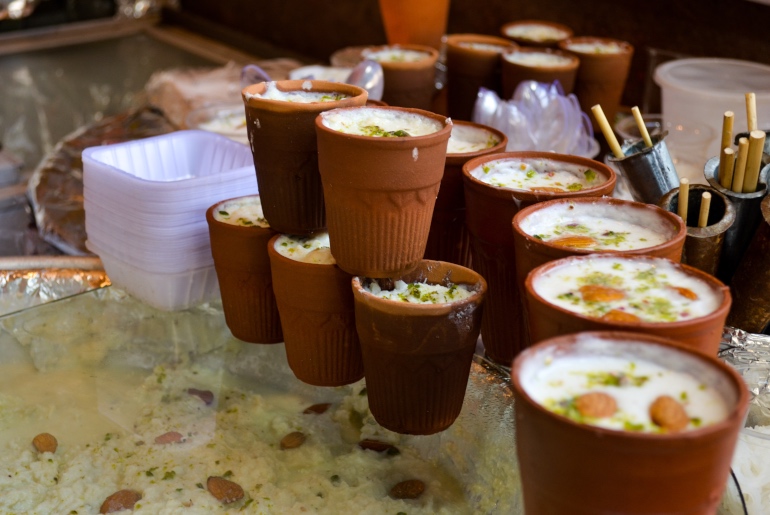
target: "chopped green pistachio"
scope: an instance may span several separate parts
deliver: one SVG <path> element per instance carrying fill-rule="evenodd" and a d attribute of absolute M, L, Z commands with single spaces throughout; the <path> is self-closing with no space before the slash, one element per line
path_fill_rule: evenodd
<path fill-rule="evenodd" d="M 569 185 L 568 184 L 567 189 L 570 191 L 581 191 L 583 188 L 582 184 L 578 183 L 573 183 Z"/>

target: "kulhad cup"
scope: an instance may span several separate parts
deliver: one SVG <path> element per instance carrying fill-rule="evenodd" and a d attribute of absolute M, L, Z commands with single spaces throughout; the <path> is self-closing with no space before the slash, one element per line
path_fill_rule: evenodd
<path fill-rule="evenodd" d="M 559 42 L 572 37 L 573 33 L 572 29 L 565 25 L 554 22 L 542 20 L 519 20 L 504 24 L 500 30 L 502 36 L 509 39 L 522 46 L 533 47 L 549 47 L 556 48 Z"/>
<path fill-rule="evenodd" d="M 467 267 L 471 267 L 470 242 L 465 222 L 465 202 L 462 171 L 463 164 L 478 157 L 504 152 L 507 144 L 507 136 L 499 130 L 483 125 L 470 122 L 453 120 L 453 126 L 447 149 L 446 163 L 432 218 L 424 256 L 425 259 L 452 262 Z"/>
<path fill-rule="evenodd" d="M 729 477 L 732 457 L 748 404 L 748 389 L 734 369 L 713 356 L 706 356 L 673 340 L 630 332 L 587 332 L 548 339 L 522 352 L 514 361 L 511 374 L 515 405 L 516 446 L 521 476 L 526 515 L 566 513 L 580 515 L 604 513 L 643 514 L 712 514 L 716 512 Z M 570 391 L 560 405 L 547 399 L 552 392 L 544 382 L 557 368 L 567 370 L 559 380 L 570 374 Z M 584 387 L 590 380 L 576 382 L 577 375 L 590 371 L 591 365 L 600 368 L 602 377 L 619 379 L 616 387 L 610 379 L 600 386 Z M 596 394 L 617 399 L 614 413 L 597 411 Z M 652 374 L 642 375 L 642 368 L 657 371 L 672 382 L 665 386 Z M 660 407 L 670 408 L 678 417 L 661 415 Z M 704 406 L 709 404 L 718 405 L 711 413 Z M 637 395 L 634 404 L 626 395 Z M 642 413 L 653 420 L 643 422 Z M 657 392 L 651 391 L 654 385 L 661 385 Z M 666 403 L 656 397 L 668 396 Z M 625 369 L 619 365 L 631 362 Z"/>
<path fill-rule="evenodd" d="M 364 374 L 359 341 L 356 333 L 353 298 L 350 286 L 353 277 L 337 267 L 330 253 L 318 245 L 319 235 L 306 238 L 292 237 L 277 234 L 271 238 L 266 248 L 270 259 L 274 291 L 282 326 L 288 363 L 297 378 L 306 383 L 317 386 L 341 386 L 360 380 Z M 311 253 L 302 252 L 292 253 L 297 247 L 312 246 Z"/>
<path fill-rule="evenodd" d="M 628 76 L 634 49 L 628 42 L 608 38 L 586 37 L 575 37 L 561 41 L 558 46 L 560 50 L 576 55 L 581 60 L 577 75 L 574 92 L 578 98 L 582 111 L 589 112 L 592 106 L 600 104 L 608 120 L 613 121 L 620 105 L 622 96 Z M 596 120 L 592 117 L 593 130 L 599 130 Z"/>
<path fill-rule="evenodd" d="M 502 97 L 502 78 L 501 55 L 503 51 L 515 49 L 516 45 L 510 41 L 503 38 L 478 34 L 452 34 L 446 36 L 447 96 L 448 115 L 454 120 L 471 120 L 479 90 L 481 87 L 494 91 Z"/>
<path fill-rule="evenodd" d="M 379 62 L 383 70 L 384 86 L 382 100 L 390 106 L 413 108 L 428 110 L 432 107 L 433 100 L 436 95 L 435 74 L 435 66 L 439 56 L 438 51 L 434 48 L 422 45 L 407 44 L 399 45 L 371 47 L 363 51 L 364 58 Z"/>
<path fill-rule="evenodd" d="M 396 276 L 415 268 L 424 255 L 434 206 L 444 171 L 447 145 L 452 125 L 446 117 L 420 110 L 391 107 L 366 107 L 329 111 L 315 119 L 318 138 L 319 166 L 323 183 L 332 253 L 341 269 L 353 275 L 382 278 Z M 408 136 L 400 129 L 387 136 L 364 135 L 347 132 L 346 124 L 364 123 L 367 130 L 372 128 L 371 117 L 381 117 L 383 125 L 394 119 L 394 127 L 404 127 L 416 134 L 417 129 L 408 128 L 410 123 L 425 124 L 435 131 L 422 135 Z"/>
<path fill-rule="evenodd" d="M 450 427 L 461 411 L 480 326 L 486 283 L 479 274 L 455 264 L 423 260 L 415 270 L 405 275 L 376 282 L 384 289 L 391 289 L 395 282 L 439 284 L 443 286 L 458 285 L 464 286 L 472 293 L 468 297 L 447 303 L 417 304 L 406 301 L 385 299 L 377 296 L 369 289 L 370 279 L 355 277 L 352 283 L 355 305 L 356 325 L 361 343 L 370 410 L 379 424 L 388 429 L 403 434 L 433 434 Z"/>
<path fill-rule="evenodd" d="M 574 55 L 557 50 L 546 48 L 537 48 L 519 47 L 519 48 L 507 51 L 502 56 L 502 79 L 503 95 L 505 99 L 511 99 L 519 83 L 526 81 L 535 81 L 545 83 L 551 83 L 558 80 L 565 94 L 572 93 L 580 64 L 580 60 Z"/>
<path fill-rule="evenodd" d="M 269 226 L 262 227 L 248 220 L 239 224 L 228 223 L 217 219 L 221 217 L 223 212 L 229 215 L 233 213 L 223 208 L 235 203 L 257 201 L 261 198 L 257 195 L 221 201 L 206 210 L 206 219 L 208 223 L 212 254 L 220 290 L 226 324 L 235 337 L 248 343 L 278 343 L 283 341 L 280 319 L 273 290 L 270 262 L 267 252 L 267 243 L 276 233 Z"/>
<path fill-rule="evenodd" d="M 247 129 L 265 216 L 274 231 L 291 234 L 307 234 L 324 229 L 326 225 L 323 192 L 318 167 L 316 136 L 314 121 L 320 112 L 340 107 L 360 106 L 366 104 L 368 93 L 362 88 L 346 84 L 321 81 L 288 80 L 271 83 L 263 82 L 246 87 L 242 92 L 247 122 Z M 330 96 L 329 100 L 308 102 L 290 101 L 263 97 L 273 85 L 279 92 L 321 94 Z M 333 95 L 346 95 L 338 101 Z"/>
<path fill-rule="evenodd" d="M 481 331 L 486 354 L 493 361 L 508 366 L 518 352 L 528 345 L 528 339 L 522 300 L 519 294 L 516 272 L 515 242 L 510 222 L 519 210 L 538 202 L 563 198 L 571 199 L 584 196 L 599 197 L 612 194 L 616 181 L 615 171 L 603 164 L 586 158 L 543 152 L 508 152 L 480 157 L 467 162 L 463 167 L 463 177 L 466 207 L 466 224 L 471 240 L 471 253 L 473 266 L 488 282 L 487 303 Z M 517 166 L 521 163 L 551 163 L 582 171 L 592 170 L 595 174 L 594 184 L 573 192 L 560 187 L 541 187 L 537 190 L 500 186 L 486 182 L 474 176 L 474 171 L 490 169 L 499 161 L 512 163 Z"/>
<path fill-rule="evenodd" d="M 532 343 L 561 335 L 584 331 L 605 330 L 629 331 L 670 338 L 707 355 L 716 356 L 731 302 L 730 289 L 716 278 L 692 267 L 666 259 L 647 256 L 626 256 L 618 254 L 594 254 L 585 256 L 574 256 L 549 262 L 532 270 L 525 281 L 528 326 Z"/>

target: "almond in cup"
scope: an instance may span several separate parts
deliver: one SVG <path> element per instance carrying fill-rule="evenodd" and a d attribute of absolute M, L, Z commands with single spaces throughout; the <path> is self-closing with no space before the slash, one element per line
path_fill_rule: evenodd
<path fill-rule="evenodd" d="M 489 287 L 486 310 L 481 331 L 487 356 L 494 361 L 507 366 L 528 343 L 522 299 L 519 294 L 516 272 L 515 243 L 510 223 L 518 211 L 534 203 L 561 198 L 598 197 L 612 194 L 616 180 L 614 171 L 602 163 L 584 158 L 545 152 L 510 152 L 476 158 L 463 165 L 463 177 L 466 205 L 466 225 L 471 238 L 471 251 L 473 267 L 487 280 Z"/>
<path fill-rule="evenodd" d="M 525 280 L 528 325 L 532 341 L 537 342 L 554 336 L 589 330 L 625 330 L 670 338 L 708 355 L 716 355 L 731 301 L 729 289 L 715 278 L 696 269 L 667 259 L 644 256 L 634 256 L 594 254 L 564 258 L 547 263 L 532 270 Z"/>
<path fill-rule="evenodd" d="M 309 384 L 320 386 L 339 386 L 352 383 L 363 377 L 363 366 L 358 338 L 355 327 L 353 297 L 350 287 L 352 277 L 338 268 L 330 251 L 328 232 L 324 231 L 307 237 L 276 235 L 268 242 L 267 249 L 270 259 L 274 290 L 281 319 L 288 363 L 297 378 Z"/>
<path fill-rule="evenodd" d="M 516 407 L 516 438 L 526 514 L 567 513 L 579 515 L 601 513 L 650 514 L 715 513 L 729 474 L 732 455 L 748 404 L 748 392 L 740 376 L 727 364 L 668 339 L 630 332 L 587 332 L 548 339 L 522 352 L 514 361 L 511 374 Z"/>
<path fill-rule="evenodd" d="M 270 263 L 267 253 L 267 242 L 276 233 L 270 227 L 263 215 L 260 195 L 255 195 L 222 201 L 210 207 L 206 213 L 213 257 L 222 299 L 222 303 L 226 324 L 236 338 L 251 343 L 277 343 L 283 341 L 279 316 L 273 291 Z"/>

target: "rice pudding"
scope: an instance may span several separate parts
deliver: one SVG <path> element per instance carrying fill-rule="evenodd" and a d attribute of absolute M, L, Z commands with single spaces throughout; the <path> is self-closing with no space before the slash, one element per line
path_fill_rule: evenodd
<path fill-rule="evenodd" d="M 285 235 L 280 235 L 277 239 L 274 245 L 276 252 L 283 256 L 296 261 L 315 264 L 335 264 L 335 260 L 331 254 L 330 247 L 330 242 L 328 232 L 324 231 L 308 237 L 301 237 Z"/>
<path fill-rule="evenodd" d="M 428 52 L 424 52 L 416 50 L 405 49 L 395 46 L 377 50 L 368 50 L 363 52 L 363 58 L 383 63 L 394 62 L 418 62 L 427 59 L 432 56 Z"/>
<path fill-rule="evenodd" d="M 554 26 L 536 23 L 523 23 L 510 26 L 504 30 L 505 35 L 509 37 L 514 38 L 537 42 L 557 41 L 569 37 L 571 33 Z"/>
<path fill-rule="evenodd" d="M 275 82 L 267 82 L 264 93 L 244 93 L 246 99 L 258 98 L 265 99 L 299 103 L 312 103 L 329 102 L 342 100 L 350 97 L 349 95 L 339 92 L 317 91 L 312 91 L 313 83 L 309 80 L 305 80 L 301 86 L 302 90 L 281 91 L 277 86 Z"/>
<path fill-rule="evenodd" d="M 439 121 L 413 113 L 394 109 L 365 107 L 356 109 L 340 110 L 333 110 L 321 113 L 321 117 L 323 125 L 333 130 L 349 134 L 373 137 L 404 137 L 428 135 L 440 131 L 444 126 Z"/>
<path fill-rule="evenodd" d="M 483 52 L 501 53 L 510 47 L 509 46 L 469 41 L 461 41 L 456 44 L 460 47 Z"/>
<path fill-rule="evenodd" d="M 654 213 L 622 204 L 615 204 L 600 202 L 570 202 L 559 203 L 534 211 L 520 222 L 520 227 L 523 232 L 541 241 L 565 247 L 594 250 L 630 250 L 651 247 L 663 244 L 677 234 L 677 229 L 669 221 Z"/>
<path fill-rule="evenodd" d="M 257 195 L 253 196 L 248 196 L 226 201 L 216 207 L 213 212 L 214 219 L 219 222 L 246 227 L 257 227 L 268 228 L 269 224 L 264 217 L 262 207 L 260 196 Z"/>
<path fill-rule="evenodd" d="M 665 323 L 689 320 L 703 317 L 717 310 L 723 301 L 722 294 L 715 291 L 712 286 L 695 276 L 687 273 L 682 267 L 669 260 L 656 258 L 638 259 L 615 256 L 593 256 L 583 259 L 570 259 L 536 276 L 532 283 L 533 290 L 548 303 L 578 314 L 610 322 L 642 322 Z"/>
<path fill-rule="evenodd" d="M 470 171 L 470 175 L 483 182 L 497 187 L 540 192 L 575 192 L 594 187 L 606 182 L 607 178 L 597 171 L 580 165 L 547 159 L 508 159 L 489 161 Z"/>
<path fill-rule="evenodd" d="M 453 125 L 452 132 L 449 139 L 447 150 L 447 154 L 459 154 L 476 152 L 482 150 L 493 147 L 501 142 L 496 135 L 490 131 L 476 127 L 458 123 Z"/>
<path fill-rule="evenodd" d="M 476 293 L 463 284 L 453 284 L 446 286 L 439 284 L 430 284 L 426 282 L 413 282 L 407 283 L 402 280 L 396 280 L 392 289 L 383 289 L 377 281 L 370 281 L 364 285 L 364 290 L 377 297 L 389 300 L 419 304 L 432 304 L 456 302 L 467 298 Z"/>
<path fill-rule="evenodd" d="M 616 42 L 600 42 L 577 42 L 566 45 L 566 48 L 571 51 L 576 53 L 591 54 L 616 54 L 624 51 L 624 47 L 620 44 Z"/>
<path fill-rule="evenodd" d="M 520 51 L 514 51 L 504 55 L 504 59 L 508 61 L 522 66 L 539 67 L 563 67 L 571 65 L 574 60 L 570 57 L 549 52 L 528 51 L 524 52 Z"/>
<path fill-rule="evenodd" d="M 594 348 L 592 352 L 549 353 L 532 360 L 521 372 L 521 384 L 525 392 L 536 402 L 553 412 L 577 422 L 615 430 L 654 433 L 662 433 L 692 430 L 722 421 L 729 415 L 726 402 L 715 388 L 704 383 L 691 373 L 673 369 L 656 362 L 635 356 L 629 352 L 608 352 L 605 356 L 597 351 L 611 343 L 589 336 L 581 336 L 580 344 Z M 678 416 L 668 419 L 658 412 L 662 404 Z"/>

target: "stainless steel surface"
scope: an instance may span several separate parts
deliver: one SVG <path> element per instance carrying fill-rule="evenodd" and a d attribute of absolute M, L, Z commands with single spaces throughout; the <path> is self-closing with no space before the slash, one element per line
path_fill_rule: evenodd
<path fill-rule="evenodd" d="M 624 176 L 634 198 L 646 203 L 657 204 L 664 195 L 679 185 L 679 178 L 664 140 L 668 132 L 664 130 L 661 134 L 651 136 L 653 146 L 648 148 L 642 140 L 623 145 L 622 150 L 625 155 L 621 160 L 612 156 L 608 158 L 611 163 L 621 169 Z"/>

